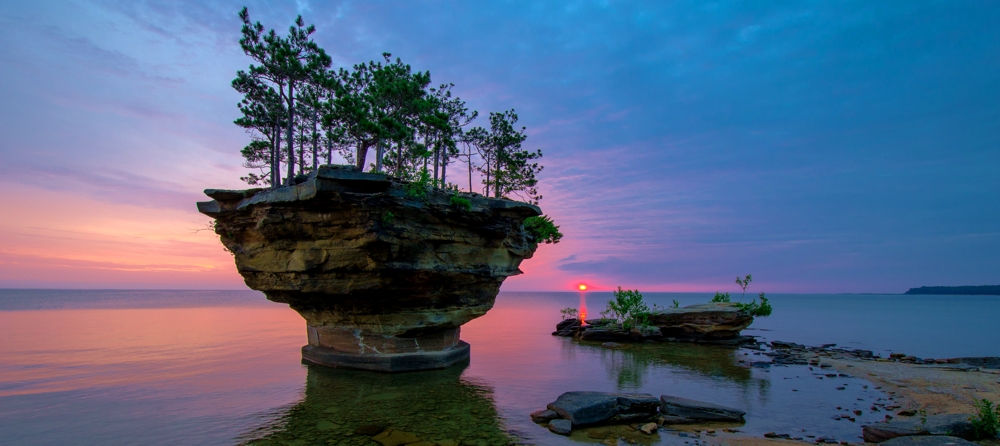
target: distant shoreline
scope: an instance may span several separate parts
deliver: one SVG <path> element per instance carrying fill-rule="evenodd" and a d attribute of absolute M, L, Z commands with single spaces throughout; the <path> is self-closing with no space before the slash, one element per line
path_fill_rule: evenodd
<path fill-rule="evenodd" d="M 903 294 L 910 295 L 1000 295 L 1000 285 L 985 285 L 981 286 L 922 286 L 918 288 L 911 288 Z"/>

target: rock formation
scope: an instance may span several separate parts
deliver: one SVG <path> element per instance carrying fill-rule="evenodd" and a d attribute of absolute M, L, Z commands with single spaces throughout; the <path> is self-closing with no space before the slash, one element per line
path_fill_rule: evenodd
<path fill-rule="evenodd" d="M 745 311 L 740 310 L 735 303 L 707 303 L 687 306 L 682 308 L 669 308 L 650 314 L 649 321 L 651 325 L 659 327 L 663 336 L 668 337 L 704 339 L 727 339 L 739 336 L 741 331 L 749 326 L 753 321 L 753 317 Z"/>
<path fill-rule="evenodd" d="M 294 185 L 270 190 L 205 190 L 212 201 L 198 203 L 198 211 L 215 219 L 215 229 L 226 249 L 234 255 L 237 268 L 249 287 L 263 292 L 269 300 L 288 304 L 307 320 L 308 344 L 303 349 L 303 359 L 320 364 L 386 371 L 399 371 L 446 367 L 469 357 L 469 345 L 460 340 L 460 326 L 489 311 L 505 277 L 522 273 L 518 268 L 522 260 L 531 257 L 537 245 L 523 227 L 524 219 L 541 214 L 539 207 L 516 201 L 467 196 L 471 209 L 442 190 L 427 190 L 424 197 L 406 191 L 410 185 L 380 174 L 359 172 L 349 167 L 323 166 Z"/>
<path fill-rule="evenodd" d="M 650 313 L 648 326 L 625 330 L 620 324 L 608 319 L 587 320 L 585 325 L 576 319 L 566 319 L 557 324 L 556 329 L 552 334 L 556 336 L 573 337 L 583 340 L 597 341 L 634 342 L 659 339 L 691 341 L 728 341 L 741 342 L 745 340 L 739 334 L 753 322 L 753 316 L 742 310 L 734 303 L 706 303 L 677 308 L 669 308 Z"/>

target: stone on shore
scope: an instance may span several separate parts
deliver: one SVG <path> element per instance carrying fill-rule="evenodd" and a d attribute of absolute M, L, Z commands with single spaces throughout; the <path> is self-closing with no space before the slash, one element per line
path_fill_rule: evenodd
<path fill-rule="evenodd" d="M 552 410 L 548 409 L 541 409 L 530 414 L 532 421 L 536 423 L 543 423 L 559 418 L 559 414 Z"/>
<path fill-rule="evenodd" d="M 897 437 L 886 441 L 880 444 L 887 446 L 978 446 L 977 444 L 958 437 L 948 436 L 938 436 L 922 435 L 920 436 L 911 436 Z"/>
<path fill-rule="evenodd" d="M 897 419 L 886 422 L 870 424 L 864 427 L 862 432 L 864 440 L 868 442 L 880 443 L 897 437 L 934 435 L 939 436 L 948 435 L 968 439 L 973 439 L 973 429 L 969 415 L 959 414 L 944 414 L 926 416 L 926 423 L 919 419 Z"/>
<path fill-rule="evenodd" d="M 670 416 L 681 417 L 699 421 L 733 421 L 740 422 L 744 421 L 745 412 L 741 410 L 704 402 L 666 395 L 660 396 L 660 410 L 663 415 Z"/>
<path fill-rule="evenodd" d="M 556 412 L 564 419 L 571 421 L 574 426 L 581 426 L 597 424 L 622 423 L 644 420 L 656 415 L 659 402 L 654 396 L 647 394 L 621 394 L 615 393 L 579 391 L 575 392 L 567 392 L 559 396 L 555 402 L 549 404 L 548 408 Z"/>
<path fill-rule="evenodd" d="M 753 322 L 753 317 L 746 312 L 739 309 L 735 303 L 708 303 L 676 308 L 669 308 L 650 314 L 649 319 L 650 324 L 659 327 L 663 336 L 682 338 L 705 339 L 726 339 L 736 337 Z"/>
<path fill-rule="evenodd" d="M 575 336 L 580 329 L 581 329 L 582 323 L 579 319 L 565 319 L 557 324 L 556 331 L 551 334 L 555 336 L 570 337 Z"/>
<path fill-rule="evenodd" d="M 562 435 L 568 435 L 572 432 L 573 424 L 570 420 L 562 419 L 557 419 L 549 422 L 548 428 L 551 432 Z"/>

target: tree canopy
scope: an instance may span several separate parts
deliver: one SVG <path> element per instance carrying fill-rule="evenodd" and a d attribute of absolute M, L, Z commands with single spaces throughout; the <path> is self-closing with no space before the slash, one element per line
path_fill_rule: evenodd
<path fill-rule="evenodd" d="M 332 163 L 335 152 L 359 170 L 382 172 L 407 181 L 429 178 L 429 187 L 459 191 L 459 185 L 447 182 L 448 165 L 463 161 L 469 173 L 468 190 L 473 193 L 472 174 L 477 172 L 481 178 L 481 194 L 496 198 L 516 198 L 533 203 L 541 199 L 537 189 L 542 151 L 523 149 L 527 136 L 525 127 L 516 128 L 518 117 L 514 110 L 489 113 L 489 127 L 472 126 L 480 115 L 454 93 L 454 83 L 433 85 L 430 72 L 415 70 L 387 52 L 378 60 L 357 64 L 349 68 L 331 69 L 331 58 L 313 41 L 314 25 L 307 26 L 300 15 L 284 36 L 251 20 L 246 7 L 238 13 L 243 24 L 240 46 L 253 61 L 247 70 L 239 70 L 231 86 L 244 96 L 238 107 L 242 116 L 234 121 L 251 135 L 251 142 L 243 149 L 244 167 L 256 170 L 241 179 L 252 185 L 275 187 L 294 184 L 296 175 L 307 174 L 323 162 Z M 282 165 L 287 169 L 281 177 Z"/>

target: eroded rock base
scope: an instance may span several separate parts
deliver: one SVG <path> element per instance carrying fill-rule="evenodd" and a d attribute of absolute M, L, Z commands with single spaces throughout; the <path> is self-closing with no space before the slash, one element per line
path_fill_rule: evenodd
<path fill-rule="evenodd" d="M 401 353 L 366 354 L 346 353 L 328 348 L 311 345 L 307 345 L 302 348 L 302 356 L 304 361 L 324 366 L 386 372 L 399 372 L 438 369 L 445 368 L 470 359 L 470 345 L 463 341 L 458 341 L 454 347 L 438 351 Z"/>

